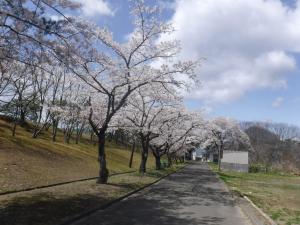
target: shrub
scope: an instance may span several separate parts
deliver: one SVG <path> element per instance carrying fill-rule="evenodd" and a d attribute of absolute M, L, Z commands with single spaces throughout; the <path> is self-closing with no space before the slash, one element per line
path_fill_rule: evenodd
<path fill-rule="evenodd" d="M 249 168 L 249 172 L 252 173 L 267 172 L 268 168 L 267 170 L 267 167 L 261 164 L 251 164 Z"/>

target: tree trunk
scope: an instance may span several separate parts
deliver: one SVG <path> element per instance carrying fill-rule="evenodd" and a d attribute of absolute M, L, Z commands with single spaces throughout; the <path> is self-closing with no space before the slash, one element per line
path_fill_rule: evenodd
<path fill-rule="evenodd" d="M 141 173 L 145 173 L 146 171 L 146 165 L 147 161 L 148 153 L 147 153 L 143 151 L 141 155 L 141 161 L 139 171 Z"/>
<path fill-rule="evenodd" d="M 84 130 L 85 124 L 84 122 L 80 124 L 80 125 L 81 126 L 77 125 L 76 134 L 76 144 L 78 144 L 82 136 Z"/>
<path fill-rule="evenodd" d="M 69 140 L 68 136 L 69 132 L 69 128 L 66 128 L 65 132 L 64 133 L 64 142 L 68 144 L 69 144 Z"/>
<path fill-rule="evenodd" d="M 155 155 L 156 169 L 157 170 L 161 170 L 161 166 L 160 155 L 158 154 L 159 155 Z"/>
<path fill-rule="evenodd" d="M 96 144 L 96 141 L 94 141 L 94 131 L 91 131 L 90 138 L 91 145 L 92 143 L 95 147 Z"/>
<path fill-rule="evenodd" d="M 160 159 L 161 157 L 157 149 L 154 148 L 152 152 L 153 152 L 153 156 L 155 157 L 156 169 L 157 170 L 161 170 L 161 163 Z"/>
<path fill-rule="evenodd" d="M 170 154 L 167 154 L 168 162 L 168 167 L 171 167 L 172 163 L 172 158 Z"/>
<path fill-rule="evenodd" d="M 19 123 L 21 127 L 22 125 L 22 128 L 25 124 L 25 117 L 26 113 L 24 109 L 23 111 L 21 108 L 20 113 L 20 118 Z"/>
<path fill-rule="evenodd" d="M 51 127 L 51 123 L 49 122 L 50 123 L 46 123 L 45 127 L 45 131 L 49 131 L 50 127 Z"/>
<path fill-rule="evenodd" d="M 129 164 L 129 168 L 132 168 L 133 157 L 135 149 L 135 143 L 134 141 L 131 149 L 131 152 Z"/>
<path fill-rule="evenodd" d="M 76 132 L 75 144 L 78 144 L 79 143 L 80 135 L 79 125 L 77 125 Z"/>
<path fill-rule="evenodd" d="M 93 143 L 93 139 L 94 133 L 92 129 L 90 135 L 90 141 L 92 145 Z"/>
<path fill-rule="evenodd" d="M 52 141 L 55 142 L 56 140 L 58 125 L 58 119 L 54 119 L 53 117 L 52 130 Z"/>
<path fill-rule="evenodd" d="M 149 144 L 148 138 L 141 137 L 142 146 L 141 161 L 139 171 L 141 173 L 145 173 L 146 171 L 146 165 L 148 156 Z"/>
<path fill-rule="evenodd" d="M 221 146 L 219 146 L 218 149 L 218 170 L 220 173 L 221 169 Z"/>
<path fill-rule="evenodd" d="M 38 118 L 36 122 L 35 121 L 34 130 L 32 136 L 32 138 L 37 138 L 38 134 L 39 127 L 41 122 L 42 116 L 43 107 L 41 107 L 38 113 Z"/>
<path fill-rule="evenodd" d="M 12 128 L 12 136 L 15 137 L 16 132 L 16 128 L 17 124 L 15 120 Z"/>
<path fill-rule="evenodd" d="M 66 131 L 64 137 L 65 143 L 69 144 L 70 142 L 70 140 L 73 134 L 74 130 L 74 126 L 75 126 L 73 122 L 72 121 L 70 126 L 70 123 L 66 129 Z"/>
<path fill-rule="evenodd" d="M 117 129 L 114 135 L 115 141 L 115 142 L 118 146 L 119 143 L 119 133 Z"/>
<path fill-rule="evenodd" d="M 105 138 L 106 128 L 108 127 L 101 128 L 98 134 L 98 158 L 100 166 L 99 175 L 99 177 L 97 183 L 99 183 L 103 184 L 107 183 L 109 172 L 107 168 L 106 162 L 105 145 Z"/>
<path fill-rule="evenodd" d="M 110 132 L 108 135 L 108 141 L 111 142 L 113 138 L 113 134 Z"/>
<path fill-rule="evenodd" d="M 14 116 L 14 120 L 13 123 L 14 121 L 12 128 L 12 136 L 15 137 L 16 131 L 17 122 L 18 118 L 17 119 L 18 113 L 18 108 L 17 108 Z"/>
<path fill-rule="evenodd" d="M 185 156 L 181 156 L 179 159 L 180 163 L 184 163 L 185 161 Z"/>

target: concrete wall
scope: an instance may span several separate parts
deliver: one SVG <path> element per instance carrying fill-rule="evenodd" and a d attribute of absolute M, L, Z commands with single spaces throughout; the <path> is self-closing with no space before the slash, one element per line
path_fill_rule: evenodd
<path fill-rule="evenodd" d="M 221 162 L 221 169 L 223 170 L 227 170 L 239 172 L 243 172 L 247 173 L 249 170 L 248 164 L 239 164 L 231 163 Z"/>
<path fill-rule="evenodd" d="M 221 163 L 221 168 L 225 170 L 231 170 L 241 172 L 248 172 L 248 152 L 238 151 L 224 151 L 223 153 L 223 157 Z"/>
<path fill-rule="evenodd" d="M 248 152 L 244 151 L 224 151 L 223 154 L 222 162 L 230 163 L 241 164 L 248 164 Z"/>

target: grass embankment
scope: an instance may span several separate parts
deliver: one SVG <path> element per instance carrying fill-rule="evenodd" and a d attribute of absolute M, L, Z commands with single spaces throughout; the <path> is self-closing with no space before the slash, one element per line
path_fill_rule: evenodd
<path fill-rule="evenodd" d="M 72 140 L 70 144 L 63 143 L 63 134 L 58 132 L 57 142 L 52 142 L 50 132 L 44 132 L 41 136 L 36 139 L 31 138 L 30 128 L 17 127 L 17 132 L 15 137 L 11 137 L 11 124 L 5 121 L 0 119 L 0 193 L 2 192 L 17 190 L 96 176 L 98 175 L 97 146 L 93 145 L 88 138 L 83 138 L 79 144 L 75 144 Z M 0 196 L 0 225 L 55 225 L 86 210 L 90 210 L 104 204 L 125 194 L 144 186 L 177 169 L 179 165 L 158 172 L 154 170 L 154 159 L 150 154 L 148 162 L 148 172 L 142 176 L 137 173 L 123 174 L 110 177 L 107 185 L 97 185 L 94 180 L 79 182 L 48 188 L 8 195 Z M 139 151 L 134 154 L 133 164 L 133 168 L 129 170 L 128 165 L 130 154 L 129 148 L 124 147 L 112 142 L 107 142 L 107 158 L 110 174 L 119 172 L 136 171 L 139 165 L 140 159 Z"/>
<path fill-rule="evenodd" d="M 253 202 L 271 217 L 275 221 L 279 224 L 286 224 L 290 225 L 295 224 L 300 224 L 300 176 L 277 172 L 263 173 L 264 172 L 254 173 L 242 173 L 227 171 L 223 171 L 218 173 L 221 179 L 228 185 L 230 189 L 250 198 Z M 217 173 L 217 165 L 210 163 L 211 168 Z"/>
<path fill-rule="evenodd" d="M 5 121 L 0 119 L 0 193 L 3 192 L 28 188 L 67 181 L 80 179 L 88 177 L 94 177 L 98 175 L 97 146 L 92 144 L 88 138 L 83 138 L 78 145 L 73 141 L 69 144 L 64 143 L 62 132 L 58 132 L 57 142 L 52 142 L 50 132 L 45 132 L 36 139 L 33 139 L 29 128 L 17 127 L 17 132 L 14 138 L 11 134 L 11 124 Z M 107 141 L 107 157 L 108 167 L 110 174 L 120 172 L 124 172 L 138 169 L 140 158 L 140 153 L 136 152 L 133 159 L 133 169 L 128 168 L 129 157 L 130 157 L 129 147 L 120 146 L 115 143 Z M 154 160 L 152 156 L 149 156 L 148 167 L 154 168 Z"/>

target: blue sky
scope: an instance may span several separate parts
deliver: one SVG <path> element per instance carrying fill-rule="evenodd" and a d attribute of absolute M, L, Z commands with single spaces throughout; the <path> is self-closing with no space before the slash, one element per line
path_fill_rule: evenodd
<path fill-rule="evenodd" d="M 158 2 L 165 8 L 163 19 L 172 22 L 178 31 L 171 37 L 181 40 L 183 50 L 178 59 L 187 59 L 191 56 L 200 58 L 205 56 L 206 60 L 197 72 L 202 85 L 186 96 L 186 105 L 192 109 L 206 109 L 209 115 L 230 117 L 240 120 L 270 120 L 278 122 L 284 122 L 300 126 L 300 119 L 298 115 L 300 110 L 300 75 L 299 71 L 300 59 L 300 14 L 300 5 L 297 0 L 174 0 Z M 132 31 L 132 26 L 129 17 L 129 9 L 128 2 L 124 0 L 76 0 L 84 3 L 85 11 L 81 11 L 81 15 L 99 24 L 109 27 L 118 41 L 125 41 L 126 35 Z M 152 4 L 157 1 L 152 0 L 146 1 Z"/>

